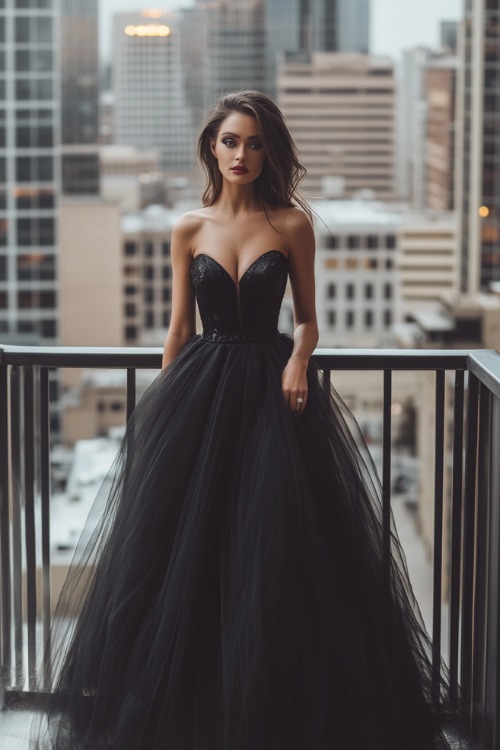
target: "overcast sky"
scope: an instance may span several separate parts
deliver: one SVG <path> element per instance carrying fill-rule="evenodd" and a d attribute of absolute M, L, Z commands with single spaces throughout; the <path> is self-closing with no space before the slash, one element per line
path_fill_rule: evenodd
<path fill-rule="evenodd" d="M 399 57 L 401 50 L 420 44 L 436 46 L 438 41 L 439 21 L 460 19 L 463 12 L 464 0 L 372 0 L 371 51 L 377 54 L 388 54 L 394 57 Z M 101 14 L 101 46 L 104 57 L 109 58 L 111 31 L 110 19 L 113 13 L 122 10 L 139 10 L 145 7 L 159 7 L 166 10 L 193 5 L 193 0 L 168 0 L 155 4 L 154 0 L 142 3 L 137 0 L 100 0 Z"/>

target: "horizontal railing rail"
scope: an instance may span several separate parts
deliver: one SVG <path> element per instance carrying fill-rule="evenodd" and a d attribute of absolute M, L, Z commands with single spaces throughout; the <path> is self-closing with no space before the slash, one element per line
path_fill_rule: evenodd
<path fill-rule="evenodd" d="M 382 375 L 382 462 L 381 473 L 384 531 L 383 543 L 386 560 L 390 550 L 393 372 L 400 371 L 434 372 L 434 424 L 425 426 L 434 443 L 434 508 L 432 637 L 434 648 L 434 674 L 437 685 L 441 667 L 442 627 L 447 626 L 449 639 L 448 663 L 451 682 L 469 708 L 470 720 L 483 750 L 500 750 L 500 354 L 490 350 L 394 350 L 316 349 L 314 356 L 327 387 L 332 371 L 380 371 Z M 37 663 L 37 603 L 41 602 L 41 623 L 44 641 L 49 639 L 51 610 L 50 503 L 50 404 L 49 385 L 51 372 L 66 368 L 97 369 L 117 368 L 126 371 L 127 418 L 135 407 L 137 386 L 136 370 L 161 368 L 161 348 L 28 347 L 0 346 L 0 470 L 1 676 L 0 687 L 7 702 L 26 698 L 34 688 Z M 443 567 L 445 560 L 448 568 L 448 622 L 442 621 Z M 35 496 L 40 497 L 40 541 L 36 539 Z M 449 491 L 445 492 L 445 472 L 450 471 Z M 36 550 L 41 548 L 41 561 L 36 560 Z"/>

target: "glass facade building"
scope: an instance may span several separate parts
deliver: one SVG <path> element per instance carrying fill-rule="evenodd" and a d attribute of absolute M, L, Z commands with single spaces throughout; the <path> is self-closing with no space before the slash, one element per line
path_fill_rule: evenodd
<path fill-rule="evenodd" d="M 62 189 L 65 194 L 86 194 L 97 195 L 99 191 L 99 158 L 97 148 L 99 125 L 98 101 L 99 74 L 97 19 L 98 9 L 96 0 L 59 0 L 61 9 L 60 30 L 61 121 L 62 169 Z"/>
<path fill-rule="evenodd" d="M 461 289 L 472 292 L 488 289 L 490 282 L 500 282 L 500 0 L 466 0 L 465 19 L 462 36 L 462 46 L 463 72 L 460 95 L 461 107 L 461 147 L 458 152 L 461 157 L 460 173 L 461 183 L 462 250 L 461 255 Z"/>
<path fill-rule="evenodd" d="M 59 191 L 59 163 L 57 151 L 59 104 L 59 83 L 56 65 L 57 14 L 54 0 L 4 0 L 0 4 L 0 335 L 2 342 L 19 343 L 37 343 L 41 341 L 57 341 L 58 332 L 57 269 L 57 198 Z"/>
<path fill-rule="evenodd" d="M 58 210 L 60 194 L 99 193 L 99 175 L 97 145 L 98 107 L 97 84 L 97 0 L 0 0 L 0 340 L 5 343 L 26 344 L 57 343 L 59 337 L 58 270 Z"/>

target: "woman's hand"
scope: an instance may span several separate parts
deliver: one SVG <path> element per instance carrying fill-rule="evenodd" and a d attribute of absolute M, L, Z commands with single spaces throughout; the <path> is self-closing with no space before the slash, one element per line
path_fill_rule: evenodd
<path fill-rule="evenodd" d="M 292 355 L 284 369 L 282 375 L 282 389 L 290 407 L 294 411 L 300 413 L 304 411 L 307 401 L 308 388 L 307 379 L 307 361 L 299 358 Z"/>

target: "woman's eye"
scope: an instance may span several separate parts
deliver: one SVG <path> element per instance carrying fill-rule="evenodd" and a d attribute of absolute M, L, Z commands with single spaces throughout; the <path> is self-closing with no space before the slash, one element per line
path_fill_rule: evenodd
<path fill-rule="evenodd" d="M 235 144 L 234 140 L 230 139 L 225 139 L 221 142 L 225 145 L 231 147 L 235 145 Z"/>
<path fill-rule="evenodd" d="M 260 143 L 252 143 L 251 146 L 252 149 L 255 150 L 259 150 L 262 148 L 262 144 Z"/>

